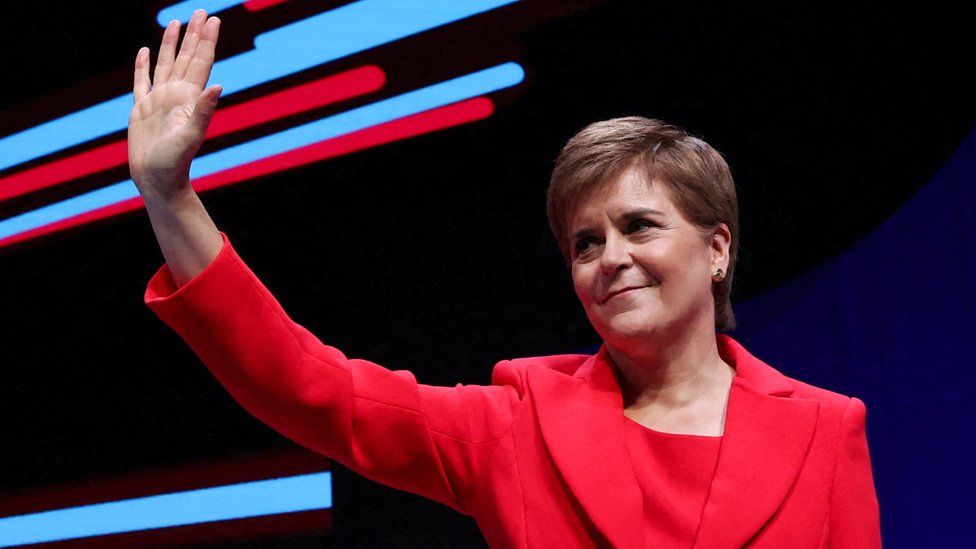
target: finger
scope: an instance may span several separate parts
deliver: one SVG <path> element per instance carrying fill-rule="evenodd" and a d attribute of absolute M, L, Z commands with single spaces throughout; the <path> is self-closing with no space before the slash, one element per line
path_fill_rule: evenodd
<path fill-rule="evenodd" d="M 141 98 L 150 92 L 149 69 L 149 48 L 143 47 L 138 52 L 135 60 L 134 79 L 133 91 L 134 103 L 138 103 Z"/>
<path fill-rule="evenodd" d="M 220 20 L 215 17 L 211 17 L 204 25 L 200 32 L 200 39 L 195 52 L 186 71 L 185 80 L 196 84 L 203 88 L 206 84 L 210 76 L 214 60 L 216 43 L 219 35 Z"/>
<path fill-rule="evenodd" d="M 218 85 L 207 87 L 198 97 L 194 109 L 187 124 L 187 129 L 202 142 L 204 136 L 215 111 L 219 97 L 222 91 L 222 87 Z"/>
<path fill-rule="evenodd" d="M 199 33 L 201 25 L 206 18 L 206 12 L 201 9 L 195 11 L 191 17 L 178 54 L 174 62 L 170 76 L 169 81 L 182 79 L 193 56 L 199 40 Z"/>
<path fill-rule="evenodd" d="M 152 82 L 162 84 L 168 80 L 174 61 L 175 54 L 181 26 L 179 20 L 173 20 L 167 26 L 164 32 L 161 43 L 156 66 L 153 76 Z"/>

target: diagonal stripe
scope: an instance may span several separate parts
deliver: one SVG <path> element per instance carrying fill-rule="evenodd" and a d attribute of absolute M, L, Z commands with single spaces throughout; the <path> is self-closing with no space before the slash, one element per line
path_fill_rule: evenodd
<path fill-rule="evenodd" d="M 191 165 L 190 178 L 196 179 L 259 159 L 268 157 L 316 142 L 353 132 L 372 126 L 494 91 L 517 84 L 524 78 L 524 70 L 515 62 L 500 65 L 430 86 L 294 128 L 200 157 Z M 0 221 L 0 239 L 2 239 L 139 196 L 138 191 L 131 179 L 118 183 Z"/>
<path fill-rule="evenodd" d="M 256 12 L 287 1 L 288 0 L 189 0 L 174 4 L 163 9 L 157 14 L 157 21 L 160 26 L 165 27 L 174 19 L 179 20 L 182 24 L 186 24 L 193 12 L 197 9 L 204 9 L 209 14 L 213 14 L 243 3 L 245 9 L 251 12 Z"/>
<path fill-rule="evenodd" d="M 363 67 L 309 82 L 236 105 L 218 110 L 211 122 L 206 135 L 208 139 L 316 108 L 376 90 L 382 87 L 385 81 L 385 74 L 376 66 L 368 65 Z M 127 141 L 123 140 L 104 145 L 64 158 L 0 178 L 0 201 L 52 186 L 62 182 L 92 174 L 127 163 Z"/>
<path fill-rule="evenodd" d="M 182 24 L 186 24 L 193 12 L 197 9 L 204 9 L 209 15 L 243 3 L 244 0 L 187 0 L 173 4 L 162 9 L 157 14 L 157 21 L 160 26 L 165 27 L 174 19 L 179 20 Z"/>
<path fill-rule="evenodd" d="M 262 10 L 272 6 L 286 2 L 287 0 L 245 0 L 244 5 L 245 9 L 249 11 L 254 12 Z"/>
<path fill-rule="evenodd" d="M 198 159 L 191 165 L 190 178 L 195 179 L 255 159 L 269 156 L 324 139 L 330 138 L 451 103 L 518 84 L 524 78 L 524 71 L 517 63 L 506 63 L 494 67 L 437 84 L 320 120 L 219 151 Z"/>
<path fill-rule="evenodd" d="M 361 0 L 261 34 L 256 37 L 254 50 L 224 60 L 214 65 L 211 80 L 223 86 L 224 96 L 291 74 L 499 7 L 519 0 Z M 126 94 L 0 139 L 0 170 L 121 130 L 125 127 L 132 104 L 131 94 Z"/>
<path fill-rule="evenodd" d="M 274 156 L 254 161 L 192 182 L 194 189 L 201 192 L 310 163 L 319 161 L 454 126 L 490 117 L 494 108 L 490 99 L 478 97 L 420 113 L 338 137 L 322 141 Z M 140 197 L 135 197 L 70 217 L 1 239 L 0 246 L 9 245 L 136 210 L 143 210 L 144 204 Z"/>
<path fill-rule="evenodd" d="M 323 472 L 303 475 L 117 501 L 10 517 L 0 518 L 0 546 L 5 546 L 45 542 L 243 518 L 328 508 L 332 507 L 331 473 Z"/>

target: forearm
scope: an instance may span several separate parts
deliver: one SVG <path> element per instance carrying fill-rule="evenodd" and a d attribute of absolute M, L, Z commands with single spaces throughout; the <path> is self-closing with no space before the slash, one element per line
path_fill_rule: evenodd
<path fill-rule="evenodd" d="M 339 350 L 325 345 L 291 320 L 274 297 L 238 257 L 228 242 L 227 246 L 203 272 L 178 290 L 167 265 L 153 276 L 147 289 L 146 304 L 186 342 L 241 405 L 255 416 L 286 436 L 308 447 L 334 458 L 349 455 L 344 445 L 348 436 L 346 425 L 351 409 L 352 388 L 346 358 Z"/>
<path fill-rule="evenodd" d="M 167 196 L 151 191 L 142 191 L 142 196 L 159 246 L 176 284 L 182 286 L 192 279 L 214 260 L 222 246 L 222 239 L 217 228 L 196 193 L 187 182 L 180 190 Z"/>
<path fill-rule="evenodd" d="M 375 428 L 387 434 L 390 429 L 372 425 L 369 413 L 377 413 L 388 420 L 393 417 L 388 406 L 377 407 L 377 402 L 396 398 L 397 410 L 418 409 L 416 384 L 412 380 L 361 361 L 350 361 L 339 349 L 326 345 L 290 318 L 275 298 L 237 255 L 228 241 L 211 265 L 178 291 L 167 264 L 150 279 L 146 294 L 146 304 L 187 343 L 237 402 L 258 419 L 292 440 L 360 471 L 375 473 L 383 464 L 382 451 L 390 451 L 384 447 L 364 455 L 366 442 L 375 439 L 374 444 L 392 443 L 390 435 L 370 437 Z M 399 436 L 426 441 L 426 420 L 417 412 L 405 412 L 406 419 L 395 429 Z M 365 407 L 354 405 L 352 364 L 358 363 L 360 390 L 373 397 Z"/>

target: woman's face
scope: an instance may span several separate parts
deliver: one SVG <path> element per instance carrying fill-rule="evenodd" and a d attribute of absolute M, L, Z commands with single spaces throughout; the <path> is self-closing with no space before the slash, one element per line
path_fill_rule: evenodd
<path fill-rule="evenodd" d="M 730 235 L 723 223 L 710 233 L 710 239 L 680 212 L 667 185 L 657 181 L 648 185 L 632 167 L 614 181 L 596 189 L 578 205 L 568 222 L 574 287 L 591 323 L 603 340 L 619 349 L 649 341 L 689 328 L 697 322 L 714 322 L 714 305 L 711 292 L 712 276 L 719 267 L 726 273 Z"/>

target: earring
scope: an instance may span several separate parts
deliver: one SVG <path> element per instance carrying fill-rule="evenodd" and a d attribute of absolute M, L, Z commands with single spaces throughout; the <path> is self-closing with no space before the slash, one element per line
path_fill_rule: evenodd
<path fill-rule="evenodd" d="M 724 280 L 724 276 L 722 268 L 718 268 L 713 276 L 713 277 L 717 277 L 717 281 L 721 281 Z"/>

